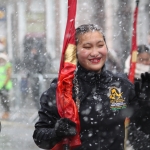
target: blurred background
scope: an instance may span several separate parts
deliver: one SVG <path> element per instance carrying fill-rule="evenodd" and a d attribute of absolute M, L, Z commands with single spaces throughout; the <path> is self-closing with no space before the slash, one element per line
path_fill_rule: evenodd
<path fill-rule="evenodd" d="M 4 53 L 8 55 L 9 60 L 12 66 L 12 74 L 11 79 L 13 83 L 13 87 L 10 91 L 9 99 L 10 107 L 9 118 L 1 119 L 2 129 L 0 135 L 0 150 L 10 150 L 14 149 L 17 150 L 22 149 L 33 150 L 40 149 L 33 143 L 32 135 L 34 128 L 34 124 L 37 119 L 37 111 L 39 108 L 39 98 L 42 92 L 48 88 L 50 83 L 53 78 L 57 77 L 57 72 L 58 72 L 64 34 L 66 25 L 67 13 L 67 0 L 0 0 L 0 53 Z M 101 0 L 77 0 L 76 27 L 85 23 L 93 23 L 101 26 L 105 34 L 109 52 L 107 63 L 107 68 L 115 72 L 123 72 L 124 68 L 124 63 L 131 50 L 132 24 L 133 24 L 133 14 L 136 4 L 135 0 L 132 1 L 128 0 L 115 0 L 111 1 Z M 139 4 L 139 9 L 137 29 L 137 44 L 146 44 L 149 48 L 150 40 L 150 0 L 141 0 Z M 2 105 L 0 105 L 0 115 L 2 116 L 4 109 Z"/>

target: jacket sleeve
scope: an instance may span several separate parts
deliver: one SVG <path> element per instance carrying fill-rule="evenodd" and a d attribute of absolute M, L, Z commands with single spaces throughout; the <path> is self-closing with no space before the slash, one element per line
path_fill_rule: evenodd
<path fill-rule="evenodd" d="M 150 136 L 150 106 L 142 105 L 144 106 L 141 105 L 140 109 L 137 111 L 133 117 L 133 119 L 137 127 L 138 128 L 143 132 L 148 135 Z"/>
<path fill-rule="evenodd" d="M 128 129 L 129 133 L 128 138 L 130 142 L 130 143 L 133 147 L 135 150 L 149 150 L 150 148 L 150 140 L 149 135 L 146 134 L 139 129 L 141 128 L 137 128 L 135 124 L 131 124 L 133 125 L 130 125 Z"/>
<path fill-rule="evenodd" d="M 149 102 L 145 101 L 136 95 L 136 93 L 133 95 L 135 95 L 133 99 L 131 101 L 132 106 L 135 108 L 132 117 L 131 115 L 131 120 L 136 126 L 138 128 L 143 132 L 148 135 L 150 135 L 150 107 Z"/>
<path fill-rule="evenodd" d="M 130 119 L 129 133 L 128 137 L 129 135 L 129 140 L 134 149 L 139 150 L 149 150 L 150 142 L 150 108 L 149 108 L 145 106 L 140 106 L 139 109 L 138 109 L 134 112 L 132 117 Z M 138 99 L 137 100 L 138 102 Z"/>
<path fill-rule="evenodd" d="M 42 95 L 40 101 L 41 107 L 39 111 L 39 119 L 35 125 L 35 130 L 33 134 L 33 138 L 38 147 L 45 149 L 49 149 L 53 147 L 54 145 L 62 140 L 61 138 L 56 136 L 54 128 L 56 121 L 61 118 L 60 117 L 57 110 L 56 103 L 56 95 L 55 97 L 56 89 L 56 82 L 57 84 L 56 78 L 51 84 L 50 88 L 45 92 Z"/>
<path fill-rule="evenodd" d="M 130 118 L 129 135 L 129 140 L 131 144 L 134 148 L 135 149 L 141 149 L 148 150 L 150 145 L 150 113 L 150 106 L 143 103 L 141 103 L 141 99 L 137 96 L 133 89 L 132 95 L 133 95 L 131 100 L 130 101 L 130 106 L 133 107 L 134 107 L 132 116 Z"/>

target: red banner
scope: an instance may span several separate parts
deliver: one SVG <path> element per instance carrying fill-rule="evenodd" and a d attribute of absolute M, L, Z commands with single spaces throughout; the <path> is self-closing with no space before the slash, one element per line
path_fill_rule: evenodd
<path fill-rule="evenodd" d="M 56 93 L 56 99 L 58 111 L 60 116 L 64 118 L 68 118 L 74 122 L 75 122 L 77 126 L 76 125 L 77 132 L 78 132 L 76 136 L 69 138 L 69 143 L 70 149 L 77 146 L 81 144 L 80 139 L 79 133 L 80 131 L 80 123 L 78 114 L 78 110 L 74 100 L 72 98 L 72 92 L 73 84 L 74 74 L 76 67 L 76 55 L 75 36 L 75 23 L 76 9 L 76 5 L 77 1 L 75 0 L 68 0 L 68 15 L 66 29 L 64 37 L 64 41 L 63 46 L 61 58 L 59 73 L 57 88 Z M 53 149 L 53 150 L 57 150 L 57 149 L 61 150 L 62 148 L 63 140 L 62 142 L 56 145 Z"/>
<path fill-rule="evenodd" d="M 138 0 L 136 1 L 137 3 L 134 13 L 134 18 L 133 27 L 132 40 L 131 53 L 130 68 L 128 77 L 131 82 L 134 83 L 135 71 L 136 67 L 137 55 L 137 23 L 138 9 L 138 5 L 139 1 Z"/>

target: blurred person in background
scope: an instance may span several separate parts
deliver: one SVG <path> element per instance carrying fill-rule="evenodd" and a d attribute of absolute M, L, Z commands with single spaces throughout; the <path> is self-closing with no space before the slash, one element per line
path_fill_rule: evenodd
<path fill-rule="evenodd" d="M 150 72 L 150 51 L 148 47 L 146 45 L 142 44 L 143 45 L 139 45 L 137 51 L 138 52 L 137 55 L 137 59 L 135 73 L 135 81 L 140 80 L 141 78 L 141 74 L 146 72 Z M 131 55 L 129 55 L 125 62 L 125 67 L 124 71 L 127 75 L 129 74 L 130 64 Z"/>
<path fill-rule="evenodd" d="M 9 96 L 9 92 L 12 88 L 12 84 L 11 77 L 12 67 L 10 62 L 9 61 L 8 56 L 4 53 L 0 53 L 0 95 L 1 101 L 5 111 L 2 116 L 2 119 L 7 119 L 9 118 L 10 106 Z"/>
<path fill-rule="evenodd" d="M 143 81 L 147 82 L 147 87 L 150 83 L 147 81 L 149 80 L 149 76 L 142 77 L 144 76 L 141 74 L 148 72 L 150 73 L 150 50 L 147 45 L 141 44 L 143 45 L 139 45 L 137 51 L 137 58 L 135 71 L 135 75 L 134 80 L 135 84 L 136 94 L 143 98 L 143 102 L 140 103 L 141 107 L 145 102 L 144 94 L 139 91 L 140 86 L 143 91 L 145 88 L 146 87 L 142 87 L 142 85 L 140 81 L 144 82 Z M 137 113 L 135 116 L 135 118 L 138 118 L 136 122 L 137 126 L 139 129 L 145 131 L 143 132 L 147 132 L 147 129 L 143 126 L 142 128 L 140 124 L 144 119 L 144 124 L 147 125 L 149 125 L 150 123 L 149 119 L 148 119 L 150 115 L 148 111 L 146 109 L 150 109 L 149 108 L 145 108 L 145 109 L 146 110 L 140 113 Z M 129 74 L 130 64 L 131 55 L 129 55 L 125 62 L 125 67 L 124 71 L 127 75 Z M 134 138 L 134 136 L 130 139 L 133 140 L 133 138 L 136 143 L 137 141 L 137 145 L 140 145 L 137 137 L 135 136 Z M 131 133 L 133 136 L 136 131 L 131 127 Z M 148 144 L 144 144 L 148 147 L 146 148 L 149 149 L 148 146 L 149 146 Z M 142 133 L 137 133 L 140 135 L 144 134 L 141 132 Z M 144 149 L 141 147 L 139 146 L 139 149 Z M 149 94 L 148 99 L 150 99 L 150 95 Z M 132 135 L 129 135 L 129 140 L 131 136 Z M 146 105 L 150 105 L 150 104 L 148 104 Z"/>
<path fill-rule="evenodd" d="M 24 70 L 26 70 L 27 74 L 27 80 L 29 81 L 26 81 L 29 87 L 31 87 L 32 98 L 35 104 L 35 106 L 38 110 L 40 105 L 39 103 L 40 89 L 40 80 L 43 75 L 45 68 L 46 62 L 46 58 L 44 54 L 44 47 L 42 41 L 40 39 L 26 38 L 25 41 L 24 45 L 25 47 L 25 52 L 23 64 L 24 64 Z M 23 84 L 23 81 L 22 82 Z"/>
<path fill-rule="evenodd" d="M 26 70 L 21 70 L 20 74 L 21 78 L 20 84 L 21 94 L 22 98 L 24 102 L 23 104 L 25 104 L 27 99 L 29 90 L 28 79 L 28 72 L 27 74 Z"/>

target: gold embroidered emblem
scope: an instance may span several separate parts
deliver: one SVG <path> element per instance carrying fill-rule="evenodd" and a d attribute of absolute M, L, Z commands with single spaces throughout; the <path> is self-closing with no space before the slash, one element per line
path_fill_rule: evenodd
<path fill-rule="evenodd" d="M 110 101 L 110 107 L 112 110 L 116 110 L 126 108 L 126 103 L 123 101 L 125 101 L 122 96 L 123 92 L 121 92 L 119 88 L 113 87 L 112 86 L 109 90 L 109 94 L 108 94 Z"/>

